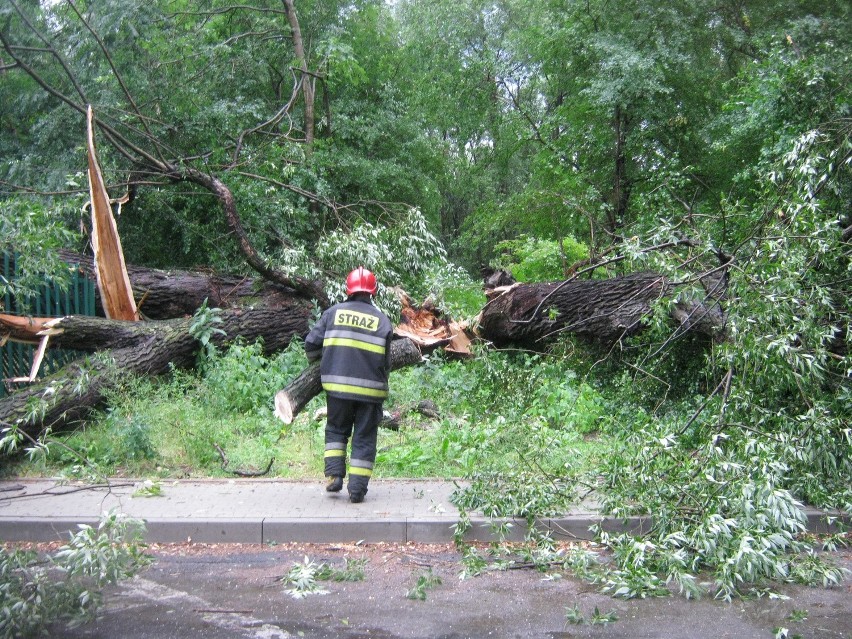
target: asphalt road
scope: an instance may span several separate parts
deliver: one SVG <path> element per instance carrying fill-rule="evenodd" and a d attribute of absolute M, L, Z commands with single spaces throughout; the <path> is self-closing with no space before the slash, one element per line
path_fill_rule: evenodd
<path fill-rule="evenodd" d="M 779 628 L 788 628 L 788 638 L 819 639 L 852 639 L 852 586 L 849 581 L 833 589 L 784 586 L 780 590 L 788 599 L 763 598 L 726 603 L 707 599 L 692 602 L 678 596 L 645 600 L 616 600 L 599 593 L 594 586 L 570 577 L 552 580 L 531 569 L 510 570 L 459 580 L 459 556 L 453 547 L 411 544 L 321 545 L 290 544 L 279 546 L 220 544 L 152 545 L 155 563 L 134 579 L 107 590 L 100 619 L 75 629 L 53 626 L 52 637 L 103 639 L 225 638 L 277 639 L 281 638 L 336 639 L 588 638 L 771 639 Z M 328 592 L 296 599 L 287 593 L 281 577 L 307 556 L 314 562 L 327 562 L 342 568 L 345 558 L 366 560 L 363 582 L 321 582 Z M 430 569 L 442 582 L 425 590 L 425 601 L 405 596 Z M 852 570 L 852 550 L 832 554 L 838 563 Z M 569 623 L 565 610 L 576 607 L 585 623 Z M 613 612 L 614 622 L 593 624 L 596 608 L 600 618 Z"/>

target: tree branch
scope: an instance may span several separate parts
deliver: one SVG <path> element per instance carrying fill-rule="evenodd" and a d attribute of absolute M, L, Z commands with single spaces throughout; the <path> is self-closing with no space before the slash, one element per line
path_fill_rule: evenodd
<path fill-rule="evenodd" d="M 303 81 L 303 77 L 296 78 L 294 74 L 294 86 L 289 100 L 276 114 L 266 121 L 252 128 L 241 132 L 237 140 L 233 156 L 233 165 L 237 165 L 239 156 L 245 137 L 261 130 L 269 126 L 273 126 L 278 124 L 284 116 L 288 114 L 293 106 L 298 96 L 299 90 Z"/>
<path fill-rule="evenodd" d="M 115 77 L 122 89 L 126 97 L 149 139 L 153 141 L 156 140 L 148 127 L 146 120 L 142 116 L 137 105 L 113 61 L 109 51 L 102 39 L 80 12 L 72 0 L 65 0 L 86 28 L 92 35 L 95 39 L 100 47 Z M 165 159 L 160 156 L 159 160 L 165 164 Z M 156 144 L 155 149 L 159 150 Z"/>
<path fill-rule="evenodd" d="M 288 276 L 266 263 L 253 246 L 243 228 L 232 192 L 222 181 L 215 177 L 194 169 L 187 169 L 182 173 L 183 179 L 200 185 L 212 192 L 220 202 L 226 217 L 228 225 L 236 237 L 239 246 L 249 265 L 256 271 L 271 281 L 290 287 L 310 298 L 316 299 L 322 308 L 327 308 L 330 304 L 329 300 L 320 284 L 299 276 Z"/>
<path fill-rule="evenodd" d="M 88 101 L 82 88 L 77 81 L 75 76 L 71 71 L 64 59 L 38 30 L 34 27 L 25 14 L 14 0 L 9 0 L 20 17 L 34 35 L 48 47 L 47 51 L 56 58 L 62 67 L 78 94 L 84 102 Z"/>

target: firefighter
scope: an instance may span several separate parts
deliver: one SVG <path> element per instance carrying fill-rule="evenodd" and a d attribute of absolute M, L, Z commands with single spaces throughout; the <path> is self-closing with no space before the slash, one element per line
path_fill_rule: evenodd
<path fill-rule="evenodd" d="M 346 469 L 347 445 L 351 437 L 348 490 L 351 503 L 361 503 L 364 499 L 375 461 L 378 425 L 383 415 L 382 406 L 388 394 L 388 375 L 390 368 L 392 325 L 388 317 L 371 304 L 377 289 L 375 274 L 361 266 L 349 273 L 346 282 L 347 300 L 327 309 L 305 339 L 305 352 L 311 362 L 320 360 L 321 381 L 327 397 L 327 417 L 324 460 L 327 492 L 338 492 L 342 490 Z"/>

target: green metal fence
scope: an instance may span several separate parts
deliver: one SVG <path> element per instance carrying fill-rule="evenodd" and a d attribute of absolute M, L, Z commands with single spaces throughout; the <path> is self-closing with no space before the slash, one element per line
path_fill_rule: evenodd
<path fill-rule="evenodd" d="M 65 289 L 52 282 L 46 281 L 37 296 L 28 300 L 19 300 L 8 291 L 3 295 L 1 312 L 6 314 L 39 317 L 60 317 L 68 315 L 95 315 L 95 284 L 78 271 L 73 271 L 71 284 Z M 16 387 L 4 381 L 16 377 L 27 377 L 30 373 L 36 346 L 14 342 L 10 340 L 0 348 L 0 377 L 3 381 L 0 385 L 0 398 Z M 39 376 L 44 377 L 59 369 L 70 361 L 80 356 L 80 352 L 53 348 L 48 348 L 41 365 Z M 7 281 L 13 281 L 15 276 L 15 256 L 3 251 L 0 273 Z"/>

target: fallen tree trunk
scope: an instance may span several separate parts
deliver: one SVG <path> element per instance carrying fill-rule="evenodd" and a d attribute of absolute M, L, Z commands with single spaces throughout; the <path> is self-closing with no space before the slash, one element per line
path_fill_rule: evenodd
<path fill-rule="evenodd" d="M 658 273 L 638 273 L 604 280 L 569 280 L 559 283 L 515 284 L 486 304 L 479 315 L 477 331 L 480 336 L 499 346 L 512 343 L 538 347 L 561 332 L 570 332 L 607 344 L 637 333 L 641 328 L 643 319 L 650 315 L 654 302 L 670 295 L 674 289 L 668 279 Z M 724 334 L 725 317 L 721 307 L 711 298 L 677 304 L 671 312 L 672 318 L 685 330 L 691 330 L 720 339 Z"/>
<path fill-rule="evenodd" d="M 293 289 L 261 279 L 199 270 L 161 270 L 129 265 L 127 270 L 134 297 L 141 313 L 148 319 L 162 320 L 192 315 L 207 300 L 208 307 L 231 308 L 253 305 L 274 308 L 285 307 L 305 298 Z M 63 261 L 78 268 L 90 279 L 95 280 L 95 269 L 93 257 L 62 249 L 59 254 Z M 96 292 L 96 301 L 101 309 L 99 294 Z"/>
<path fill-rule="evenodd" d="M 306 335 L 312 304 L 287 288 L 236 277 L 184 271 L 168 272 L 128 267 L 135 294 L 140 292 L 142 313 L 161 315 L 178 314 L 177 318 L 143 322 L 125 322 L 93 317 L 71 316 L 48 321 L 41 333 L 49 333 L 51 346 L 96 353 L 87 363 L 75 363 L 50 378 L 15 393 L 0 402 L 0 427 L 16 426 L 35 439 L 47 428 L 56 430 L 70 426 L 100 404 L 107 390 L 126 374 L 155 374 L 193 366 L 201 344 L 190 334 L 191 316 L 206 299 L 211 307 L 256 301 L 257 306 L 222 310 L 217 328 L 225 333 L 210 336 L 214 345 L 225 346 L 238 337 L 250 342 L 263 337 L 265 351 L 272 353 L 287 347 L 293 336 Z M 672 293 L 673 286 L 665 277 L 654 273 L 642 273 L 606 280 L 576 280 L 547 284 L 515 284 L 483 307 L 477 330 L 482 337 L 498 345 L 516 343 L 538 346 L 561 331 L 568 331 L 607 343 L 637 332 L 655 301 Z M 433 323 L 425 327 L 410 317 L 399 326 L 403 337 L 420 338 L 419 347 L 407 338 L 394 341 L 392 369 L 420 362 L 421 352 L 450 344 L 454 332 L 436 337 Z M 671 314 L 683 330 L 698 331 L 718 339 L 724 335 L 724 315 L 715 297 L 674 305 Z M 291 420 L 320 390 L 318 370 L 310 368 L 276 397 L 276 413 L 286 421 Z M 85 270 L 92 269 L 91 259 L 72 261 Z M 32 323 L 23 323 L 13 331 L 33 331 Z"/>
<path fill-rule="evenodd" d="M 143 322 L 130 322 L 83 316 L 70 316 L 50 321 L 47 329 L 55 346 L 97 353 L 85 361 L 72 363 L 57 374 L 15 393 L 0 401 L 0 424 L 4 428 L 15 426 L 35 440 L 47 429 L 58 430 L 70 427 L 102 402 L 106 392 L 129 374 L 158 375 L 175 368 L 189 368 L 194 366 L 201 343 L 189 333 L 193 318 Z M 285 348 L 295 336 L 306 335 L 311 306 L 305 302 L 278 309 L 252 309 L 223 311 L 215 328 L 224 332 L 211 334 L 210 339 L 216 346 L 225 347 L 238 337 L 251 342 L 262 337 L 265 352 L 272 353 Z"/>
<path fill-rule="evenodd" d="M 308 403 L 312 399 L 322 392 L 320 377 L 320 364 L 318 362 L 308 366 L 298 377 L 275 395 L 275 415 L 286 424 L 290 424 Z M 411 339 L 404 338 L 393 341 L 391 349 L 391 371 L 418 363 L 423 359 L 420 349 Z"/>

